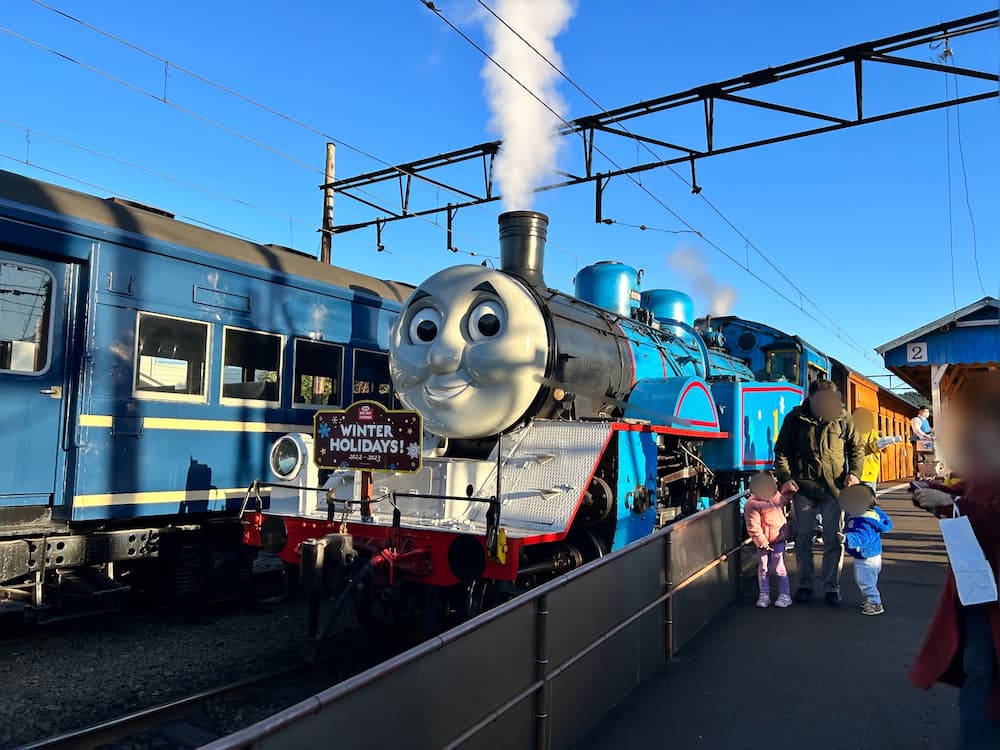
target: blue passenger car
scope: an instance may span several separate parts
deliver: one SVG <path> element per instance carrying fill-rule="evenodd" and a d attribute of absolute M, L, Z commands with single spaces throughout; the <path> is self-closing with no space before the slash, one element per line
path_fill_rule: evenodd
<path fill-rule="evenodd" d="M 268 452 L 277 434 L 310 431 L 315 409 L 350 404 L 358 395 L 390 404 L 393 397 L 386 356 L 388 325 L 411 289 L 326 265 L 290 249 L 247 242 L 176 221 L 167 213 L 114 199 L 102 199 L 0 171 L 0 458 L 0 611 L 43 612 L 48 592 L 83 578 L 102 591 L 119 591 L 130 572 L 127 562 L 147 558 L 187 559 L 187 583 L 205 578 L 198 566 L 216 567 L 213 549 L 238 549 L 239 527 L 235 521 L 248 483 L 266 473 Z"/>

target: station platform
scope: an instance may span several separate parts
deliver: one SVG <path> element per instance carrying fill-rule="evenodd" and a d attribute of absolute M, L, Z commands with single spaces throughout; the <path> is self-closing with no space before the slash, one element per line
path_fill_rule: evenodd
<path fill-rule="evenodd" d="M 851 558 L 846 556 L 842 584 L 845 606 L 830 609 L 819 596 L 810 604 L 796 604 L 785 610 L 755 608 L 756 592 L 746 594 L 682 649 L 675 661 L 664 665 L 609 712 L 595 728 L 573 746 L 575 750 L 593 750 L 652 747 L 741 749 L 779 746 L 806 747 L 810 750 L 851 750 L 953 747 L 957 733 L 957 690 L 940 685 L 926 693 L 910 685 L 906 677 L 945 578 L 946 555 L 935 518 L 913 506 L 903 484 L 880 486 L 880 503 L 896 524 L 894 530 L 883 537 L 884 549 L 880 587 L 886 612 L 881 616 L 860 615 L 861 597 L 854 582 Z M 795 554 L 787 554 L 793 592 L 796 583 Z"/>

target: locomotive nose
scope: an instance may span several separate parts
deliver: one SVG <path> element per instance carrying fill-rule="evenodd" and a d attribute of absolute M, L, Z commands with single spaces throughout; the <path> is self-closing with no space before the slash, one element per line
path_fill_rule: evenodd
<path fill-rule="evenodd" d="M 461 365 L 464 343 L 459 334 L 459 342 L 450 341 L 448 336 L 443 335 L 432 346 L 428 355 L 428 369 L 433 373 L 439 375 L 445 375 L 457 372 Z"/>

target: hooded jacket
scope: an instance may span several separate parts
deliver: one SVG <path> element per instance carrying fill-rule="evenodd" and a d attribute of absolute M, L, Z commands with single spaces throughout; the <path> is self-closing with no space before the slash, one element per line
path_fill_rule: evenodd
<path fill-rule="evenodd" d="M 775 470 L 779 486 L 792 479 L 798 484 L 800 493 L 815 500 L 822 500 L 828 491 L 838 497 L 848 473 L 861 478 L 865 451 L 862 439 L 856 432 L 850 415 L 845 413 L 835 421 L 821 420 L 813 414 L 808 399 L 787 414 L 781 427 L 775 446 Z"/>
<path fill-rule="evenodd" d="M 881 555 L 882 551 L 881 534 L 890 531 L 893 527 L 893 523 L 887 514 L 876 506 L 858 516 L 849 516 L 845 526 L 845 549 L 848 554 L 857 559 L 866 559 Z"/>
<path fill-rule="evenodd" d="M 747 499 L 744 511 L 744 515 L 747 531 L 752 541 L 759 549 L 775 543 L 786 541 L 789 537 L 789 531 L 784 509 L 789 503 L 790 498 L 777 492 L 771 499 L 758 498 L 752 495 Z"/>

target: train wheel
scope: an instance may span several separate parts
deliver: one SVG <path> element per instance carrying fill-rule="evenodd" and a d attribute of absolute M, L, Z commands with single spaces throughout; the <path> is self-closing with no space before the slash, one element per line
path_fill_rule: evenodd
<path fill-rule="evenodd" d="M 607 554 L 608 548 L 606 543 L 594 528 L 583 528 L 575 530 L 570 536 L 569 542 L 579 553 L 580 558 L 584 564 L 602 557 Z"/>
<path fill-rule="evenodd" d="M 601 477 L 595 476 L 591 481 L 584 500 L 585 508 L 585 520 L 589 523 L 596 523 L 606 520 L 611 514 L 615 505 L 615 500 L 613 491 L 609 484 Z"/>
<path fill-rule="evenodd" d="M 354 598 L 356 615 L 359 625 L 365 630 L 376 636 L 400 636 L 410 633 L 418 633 L 423 629 L 424 623 L 425 596 L 413 586 L 380 586 L 367 580 L 356 585 Z"/>

